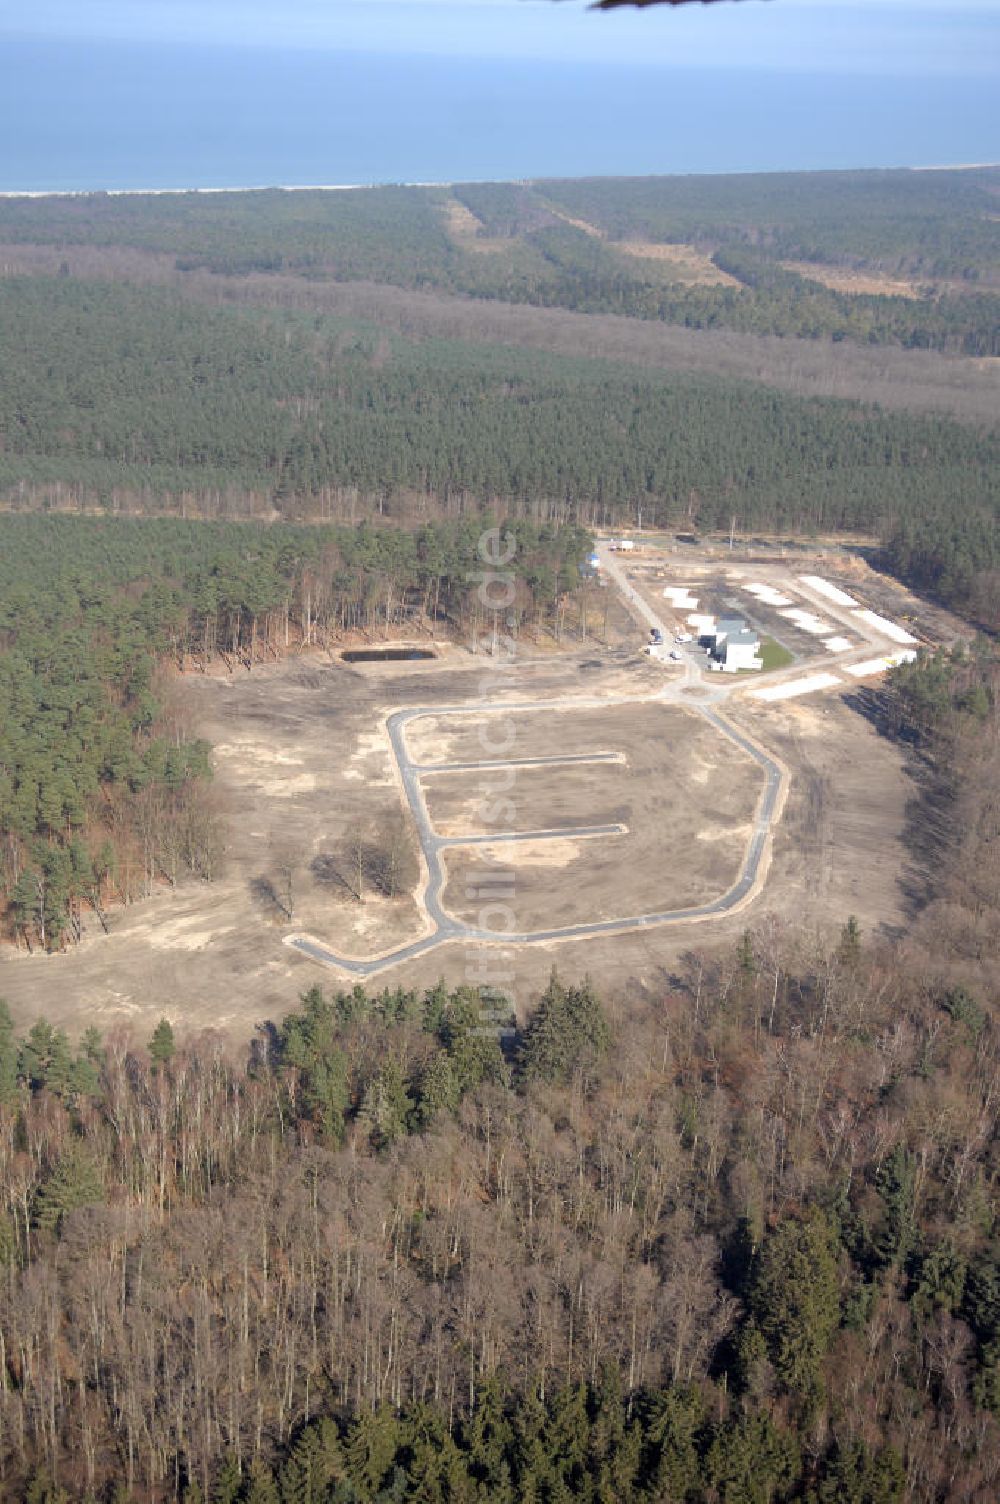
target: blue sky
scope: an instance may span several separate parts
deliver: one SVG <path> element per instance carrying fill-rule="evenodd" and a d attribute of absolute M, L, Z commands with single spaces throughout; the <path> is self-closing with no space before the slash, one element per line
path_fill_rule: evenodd
<path fill-rule="evenodd" d="M 378 53 L 670 67 L 714 67 L 859 74 L 1000 76 L 1000 0 L 775 0 L 595 14 L 580 0 L 303 0 L 47 0 L 0 0 L 0 35 L 55 41 L 133 41 Z"/>

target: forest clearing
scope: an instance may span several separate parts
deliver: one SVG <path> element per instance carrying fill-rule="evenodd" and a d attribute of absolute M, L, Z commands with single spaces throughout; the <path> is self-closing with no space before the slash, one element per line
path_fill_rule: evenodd
<path fill-rule="evenodd" d="M 436 659 L 347 665 L 336 644 L 224 673 L 186 673 L 179 682 L 187 717 L 213 748 L 215 800 L 225 829 L 224 867 L 214 881 L 156 885 L 143 901 L 112 912 L 109 936 L 89 916 L 81 944 L 51 957 L 4 952 L 3 991 L 23 1012 L 74 1026 L 83 1012 L 103 1028 L 167 1015 L 191 1024 L 247 1032 L 260 1016 L 282 1016 L 315 974 L 314 963 L 281 941 L 303 933 L 345 958 L 366 962 L 427 941 L 433 930 L 421 899 L 422 862 L 386 728 L 389 715 L 405 713 L 408 757 L 418 766 L 430 821 L 445 842 L 442 905 L 462 926 L 474 925 L 484 872 L 510 871 L 516 932 L 547 931 L 695 907 L 724 895 L 737 878 L 763 784 L 760 768 L 696 713 L 726 692 L 726 719 L 777 760 L 789 776 L 752 907 L 753 921 L 828 926 L 862 905 L 871 922 L 892 930 L 902 919 L 906 788 L 902 753 L 851 707 L 860 685 L 782 705 L 754 701 L 759 675 L 707 676 L 696 662 L 662 665 L 640 655 L 641 629 L 622 613 L 617 590 L 606 591 L 615 607 L 607 642 L 524 645 L 503 668 L 458 642 L 441 642 Z M 694 918 L 629 931 L 514 944 L 515 989 L 526 995 L 543 982 L 554 960 L 604 978 L 660 979 L 704 933 Z M 670 616 L 663 581 L 683 568 L 692 588 L 728 599 L 740 587 L 708 547 L 697 562 L 654 550 L 627 566 L 646 599 Z M 451 942 L 407 959 L 406 975 L 430 984 L 441 975 L 460 982 L 477 944 L 456 934 Z M 792 627 L 793 665 L 765 678 L 778 682 L 806 674 L 817 653 L 832 663 L 872 656 L 860 623 L 848 653 L 834 654 Z M 462 765 L 521 760 L 510 792 L 511 816 L 499 830 L 482 820 L 499 773 Z M 764 575 L 788 589 L 809 590 L 786 565 L 728 566 L 757 586 Z M 740 911 L 712 916 L 720 940 L 747 923 Z M 545 832 L 532 841 L 487 840 L 493 834 Z M 745 593 L 756 620 L 774 609 Z M 578 827 L 609 827 L 599 836 L 579 835 Z M 490 754 L 494 738 L 516 748 Z"/>

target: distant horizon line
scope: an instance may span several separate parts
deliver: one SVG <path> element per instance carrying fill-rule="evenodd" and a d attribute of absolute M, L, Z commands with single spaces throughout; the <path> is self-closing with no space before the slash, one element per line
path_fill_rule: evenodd
<path fill-rule="evenodd" d="M 348 192 L 387 187 L 423 188 L 451 188 L 479 182 L 499 184 L 527 184 L 556 181 L 586 181 L 589 177 L 607 180 L 624 179 L 818 175 L 838 173 L 921 172 L 972 171 L 1000 167 L 1000 160 L 938 164 L 900 164 L 890 167 L 860 167 L 721 170 L 693 172 L 565 174 L 527 177 L 465 178 L 408 181 L 392 179 L 379 179 L 366 182 L 323 184 L 273 183 L 214 186 L 189 186 L 118 188 L 36 189 L 0 189 L 0 199 L 64 197 L 177 196 L 189 194 L 218 195 L 232 193 L 282 192 Z"/>

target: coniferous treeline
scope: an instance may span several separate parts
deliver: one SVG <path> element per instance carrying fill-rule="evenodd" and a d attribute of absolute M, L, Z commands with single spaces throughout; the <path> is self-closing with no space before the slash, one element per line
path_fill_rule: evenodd
<path fill-rule="evenodd" d="M 850 529 L 881 535 L 891 546 L 889 559 L 917 584 L 933 581 L 938 595 L 961 608 L 981 599 L 996 563 L 998 437 L 942 418 L 885 413 L 848 402 L 800 399 L 749 384 L 636 370 L 628 366 L 435 339 L 407 340 L 342 320 L 275 310 L 197 308 L 162 290 L 17 278 L 0 284 L 0 492 L 10 506 L 103 504 L 112 509 L 176 509 L 208 514 L 346 516 L 375 512 L 416 515 L 492 506 L 604 528 L 633 520 L 690 526 L 795 531 Z"/>
<path fill-rule="evenodd" d="M 459 631 L 473 630 L 484 613 L 476 594 L 483 520 L 434 524 L 410 533 L 364 526 L 356 529 L 7 516 L 0 522 L 0 894 L 8 902 L 7 928 L 24 943 L 51 949 L 79 936 L 82 904 L 98 911 L 113 897 L 127 901 L 188 870 L 209 878 L 218 866 L 221 836 L 208 801 L 209 747 L 191 734 L 170 693 L 170 670 L 208 666 L 216 657 L 235 668 L 349 631 L 376 633 L 423 621 L 451 622 Z M 521 520 L 510 523 L 518 594 L 510 612 L 518 625 L 545 622 L 574 583 L 589 542 L 581 528 L 542 526 Z"/>
<path fill-rule="evenodd" d="M 1000 558 L 994 511 L 976 506 L 952 508 L 946 501 L 932 502 L 924 513 L 900 514 L 891 526 L 881 556 L 884 566 L 916 589 L 954 607 L 990 632 L 1000 630 Z"/>
<path fill-rule="evenodd" d="M 586 313 L 608 313 L 701 329 L 726 328 L 746 333 L 813 340 L 851 340 L 871 346 L 895 345 L 975 356 L 1000 355 L 1000 294 L 971 290 L 921 298 L 833 290 L 805 274 L 786 269 L 755 246 L 726 245 L 713 253 L 712 262 L 741 285 L 687 285 L 673 280 L 668 264 L 617 252 L 614 246 L 573 225 L 560 222 L 528 233 L 517 245 L 512 267 L 502 278 L 482 253 L 461 281 L 461 289 L 480 296 L 544 307 L 563 307 Z"/>
<path fill-rule="evenodd" d="M 212 194 L 140 195 L 79 194 L 71 197 L 9 198 L 0 203 L 0 242 L 126 246 L 175 255 L 181 265 L 208 265 L 222 271 L 290 269 L 414 285 L 435 279 L 447 265 L 452 251 L 436 192 L 406 187 L 383 187 L 352 193 L 260 191 Z"/>
<path fill-rule="evenodd" d="M 997 817 L 997 791 L 1000 786 L 1000 658 L 992 641 L 979 638 L 970 649 L 941 650 L 894 669 L 889 676 L 884 705 L 889 732 L 913 746 L 912 769 L 917 796 L 911 809 L 917 878 L 915 895 L 925 905 L 911 943 L 930 958 L 940 952 L 962 970 L 962 980 L 976 987 L 985 978 L 996 996 L 995 958 L 1000 954 L 1000 842 Z"/>
<path fill-rule="evenodd" d="M 907 170 L 562 179 L 520 183 L 457 184 L 451 191 L 475 213 L 490 237 L 513 238 L 554 223 L 553 208 L 581 219 L 614 240 L 707 242 L 764 246 L 783 259 L 848 260 L 926 276 L 990 280 L 997 272 L 996 210 L 1000 173 L 994 168 L 919 173 Z M 207 194 L 86 194 L 5 198 L 0 205 L 0 242 L 120 245 L 219 259 L 261 258 L 273 265 L 341 263 L 354 274 L 392 282 L 393 258 L 404 257 L 408 275 L 433 274 L 451 246 L 439 208 L 449 195 L 442 189 L 387 186 L 349 192 L 268 190 Z"/>
<path fill-rule="evenodd" d="M 936 279 L 996 280 L 999 243 L 994 222 L 1000 175 L 994 167 L 981 170 L 923 173 L 906 170 L 592 178 L 551 180 L 525 185 L 460 185 L 461 197 L 476 193 L 470 206 L 495 235 L 528 229 L 539 199 L 597 228 L 612 240 L 760 247 L 774 258 L 869 266 Z M 511 229 L 502 229 L 496 218 L 499 209 Z"/>
<path fill-rule="evenodd" d="M 180 270 L 207 268 L 223 274 L 283 271 L 307 278 L 364 279 L 538 305 L 624 315 L 685 325 L 991 355 L 998 352 L 1000 260 L 994 219 L 999 195 L 995 171 L 971 173 L 853 173 L 750 175 L 738 178 L 615 179 L 425 188 L 385 187 L 345 193 L 263 191 L 233 194 L 9 199 L 0 204 L 0 243 L 123 246 L 173 255 Z M 782 258 L 903 272 L 931 282 L 916 298 L 845 294 L 781 269 Z M 617 240 L 653 244 L 694 241 L 742 284 L 738 287 L 688 286 L 667 263 L 626 254 L 615 246 Z M 456 200 L 482 222 L 481 248 L 449 229 L 449 214 Z"/>
<path fill-rule="evenodd" d="M 1000 1260 L 994 1162 L 1000 1054 L 990 997 L 954 985 L 944 964 L 914 975 L 896 954 L 867 953 L 852 919 L 832 952 L 765 924 L 720 960 L 690 955 L 672 994 L 618 1018 L 584 985 L 550 981 L 528 1028 L 501 1041 L 481 1026 L 497 1002 L 467 989 L 309 995 L 239 1059 L 213 1038 L 179 1042 L 164 1021 L 148 1043 L 89 1035 L 77 1050 L 42 1023 L 20 1040 L 0 1013 L 0 1313 L 5 1381 L 0 1390 L 0 1458 L 5 1496 L 18 1499 L 445 1500 L 547 1499 L 879 1501 L 995 1498 L 1000 1476 Z"/>

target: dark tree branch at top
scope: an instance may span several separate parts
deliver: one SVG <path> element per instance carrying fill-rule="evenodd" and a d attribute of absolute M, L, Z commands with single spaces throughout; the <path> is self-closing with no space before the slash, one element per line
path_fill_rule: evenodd
<path fill-rule="evenodd" d="M 623 6 L 630 6 L 638 8 L 654 5 L 668 4 L 672 6 L 695 3 L 706 4 L 719 3 L 719 0 L 595 0 L 593 8 L 606 9 L 619 8 Z"/>

